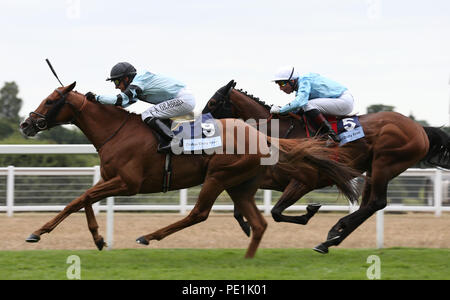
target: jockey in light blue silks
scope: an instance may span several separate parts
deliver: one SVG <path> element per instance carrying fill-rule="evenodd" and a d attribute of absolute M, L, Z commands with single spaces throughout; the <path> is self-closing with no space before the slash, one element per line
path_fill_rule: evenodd
<path fill-rule="evenodd" d="M 166 140 L 163 147 L 170 147 L 170 142 L 173 137 L 173 134 L 166 124 L 159 120 L 185 115 L 193 112 L 195 105 L 195 98 L 183 83 L 171 78 L 144 70 L 139 72 L 129 63 L 125 62 L 120 62 L 111 69 L 110 77 L 105 80 L 114 82 L 116 89 L 120 89 L 121 93 L 115 96 L 101 95 L 96 95 L 91 92 L 86 93 L 86 97 L 92 101 L 97 101 L 103 104 L 107 104 L 126 107 L 140 100 L 150 103 L 155 105 L 144 111 L 141 115 L 142 119 L 145 123 L 156 131 Z M 165 150 L 161 148 L 158 150 Z"/>
<path fill-rule="evenodd" d="M 344 116 L 350 114 L 353 109 L 354 101 L 353 97 L 343 85 L 315 73 L 310 73 L 302 76 L 291 66 L 287 66 L 279 69 L 276 73 L 273 81 L 279 85 L 280 90 L 288 94 L 296 91 L 296 96 L 294 100 L 288 104 L 282 107 L 273 105 L 270 112 L 273 114 L 281 114 L 291 112 L 296 112 L 302 109 L 307 117 L 313 124 L 316 129 L 325 128 L 324 132 L 336 142 L 340 142 L 339 138 L 333 130 L 323 114 L 338 116 Z"/>

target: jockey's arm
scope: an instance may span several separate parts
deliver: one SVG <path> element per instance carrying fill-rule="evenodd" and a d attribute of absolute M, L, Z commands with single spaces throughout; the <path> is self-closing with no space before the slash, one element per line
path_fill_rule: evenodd
<path fill-rule="evenodd" d="M 142 93 L 142 91 L 138 86 L 134 85 L 130 85 L 125 91 L 115 96 L 103 95 L 97 95 L 96 98 L 97 101 L 103 104 L 115 105 L 116 106 L 127 107 L 130 105 L 136 103 L 139 98 L 139 97 Z"/>
<path fill-rule="evenodd" d="M 299 109 L 303 106 L 307 104 L 311 90 L 311 85 L 309 81 L 307 80 L 303 80 L 299 81 L 299 86 L 298 90 L 296 94 L 296 98 L 291 102 L 280 109 L 280 113 L 282 114 L 298 110 Z"/>

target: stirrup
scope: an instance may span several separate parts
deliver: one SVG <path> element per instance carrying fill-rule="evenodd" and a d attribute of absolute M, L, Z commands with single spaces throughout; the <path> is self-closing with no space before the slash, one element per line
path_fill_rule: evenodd
<path fill-rule="evenodd" d="M 165 141 L 160 142 L 157 147 L 157 152 L 162 153 L 167 153 L 171 151 L 171 141 L 169 141 L 163 140 Z"/>

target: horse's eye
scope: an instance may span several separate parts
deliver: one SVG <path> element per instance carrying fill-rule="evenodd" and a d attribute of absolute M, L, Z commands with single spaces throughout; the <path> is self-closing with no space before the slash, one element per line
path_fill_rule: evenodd
<path fill-rule="evenodd" d="M 53 105 L 54 101 L 52 100 L 47 100 L 45 103 L 45 105 Z"/>

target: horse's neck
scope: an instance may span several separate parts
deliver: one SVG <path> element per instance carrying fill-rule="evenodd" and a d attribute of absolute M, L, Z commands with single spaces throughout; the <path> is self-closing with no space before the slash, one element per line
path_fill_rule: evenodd
<path fill-rule="evenodd" d="M 129 113 L 113 106 L 99 104 L 88 101 L 83 109 L 79 113 L 76 122 L 77 127 L 81 130 L 96 148 L 99 149 L 109 139 L 113 137 L 130 117 Z"/>
<path fill-rule="evenodd" d="M 242 95 L 236 95 L 236 98 L 233 99 L 233 104 L 236 109 L 237 117 L 245 120 L 254 119 L 261 126 L 261 120 L 265 120 L 269 118 L 270 114 L 269 110 L 260 103 L 256 101 L 249 98 L 246 98 Z M 278 132 L 272 133 L 272 125 L 275 123 L 269 122 L 267 124 L 268 134 L 272 135 L 279 134 L 280 138 L 286 138 L 286 134 L 288 138 L 299 138 L 306 137 L 306 134 L 303 123 L 302 121 L 295 119 L 291 117 L 280 117 L 278 125 Z"/>
<path fill-rule="evenodd" d="M 253 119 L 257 120 L 269 118 L 270 112 L 263 106 L 259 103 L 249 98 L 244 98 L 248 96 L 236 94 L 234 99 L 232 99 L 232 103 L 239 118 L 241 118 L 245 120 L 249 119 Z"/>

